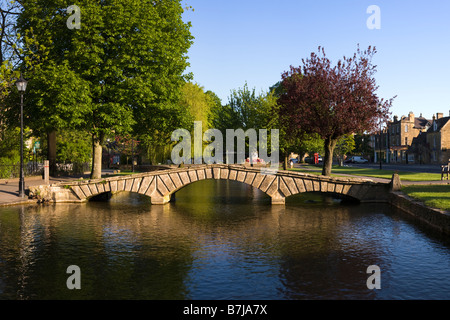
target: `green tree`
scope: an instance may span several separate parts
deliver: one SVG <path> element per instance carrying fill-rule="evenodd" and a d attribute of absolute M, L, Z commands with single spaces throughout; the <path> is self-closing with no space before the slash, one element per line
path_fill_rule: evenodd
<path fill-rule="evenodd" d="M 312 155 L 316 153 L 322 154 L 323 152 L 323 139 L 322 139 L 316 134 L 302 134 L 297 140 L 296 145 L 295 143 L 292 147 L 293 151 L 299 154 L 300 158 L 302 158 L 307 154 Z"/>
<path fill-rule="evenodd" d="M 49 86 L 62 97 L 53 102 L 32 105 L 36 108 L 32 114 L 42 113 L 43 117 L 54 114 L 62 119 L 61 123 L 67 126 L 66 120 L 75 125 L 79 125 L 91 134 L 93 149 L 92 178 L 101 178 L 102 146 L 105 141 L 105 137 L 115 133 L 125 134 L 134 131 L 135 135 L 160 136 L 165 137 L 181 120 L 183 112 L 176 104 L 180 96 L 180 88 L 190 76 L 183 74 L 188 65 L 186 53 L 192 42 L 190 31 L 190 23 L 183 22 L 181 18 L 183 11 L 180 1 L 157 1 L 115 0 L 96 2 L 81 0 L 76 3 L 81 10 L 81 29 L 68 29 L 67 22 L 71 13 L 66 13 L 67 1 L 51 0 L 40 1 L 24 0 L 22 4 L 24 8 L 19 18 L 19 29 L 24 36 L 23 40 L 27 58 L 26 70 L 30 73 L 30 84 L 35 83 L 34 89 L 36 96 L 48 93 Z M 73 114 L 64 119 L 63 115 L 68 107 Z M 33 80 L 45 78 L 40 74 L 47 74 L 46 82 Z M 64 85 L 60 84 L 61 79 L 68 81 Z"/>
<path fill-rule="evenodd" d="M 242 129 L 245 131 L 252 129 L 258 130 L 263 129 L 268 129 L 268 140 L 265 145 L 270 149 L 271 135 L 270 129 L 278 129 L 276 118 L 274 116 L 274 111 L 277 100 L 271 91 L 267 92 L 256 93 L 256 89 L 250 89 L 246 83 L 242 88 L 232 90 L 229 99 L 228 104 L 224 106 L 220 106 L 216 103 L 213 112 L 213 121 L 215 128 L 220 130 L 225 137 L 227 129 Z"/>
<path fill-rule="evenodd" d="M 355 154 L 362 155 L 362 156 L 373 155 L 374 151 L 372 147 L 370 145 L 371 140 L 371 136 L 366 134 L 358 134 L 354 136 L 355 144 L 355 148 L 354 150 Z"/>
<path fill-rule="evenodd" d="M 203 133 L 207 130 L 213 127 L 213 121 L 211 115 L 216 105 L 218 97 L 213 92 L 209 91 L 205 92 L 203 87 L 196 83 L 186 82 L 181 89 L 181 95 L 178 102 L 180 113 L 178 114 L 179 118 L 178 125 L 174 121 L 174 126 L 168 129 L 166 133 L 162 134 L 158 134 L 158 138 L 151 136 L 144 137 L 142 146 L 146 149 L 147 155 L 151 162 L 155 164 L 168 160 L 170 158 L 171 148 L 175 143 L 171 141 L 171 134 L 174 129 L 182 128 L 189 130 L 193 135 L 193 129 L 194 121 L 201 121 L 202 125 Z"/>
<path fill-rule="evenodd" d="M 19 167 L 17 166 L 20 161 L 20 128 L 16 127 L 17 128 L 8 128 L 2 131 L 0 137 L 0 178 L 11 178 L 12 175 L 18 175 Z M 24 145 L 24 160 L 28 152 L 26 145 Z M 30 134 L 26 130 L 24 136 L 26 137 Z"/>
<path fill-rule="evenodd" d="M 207 94 L 201 86 L 195 83 L 187 82 L 182 89 L 182 96 L 180 100 L 180 104 L 183 108 L 187 109 L 190 117 L 191 122 L 196 121 L 201 121 L 203 124 L 203 130 L 205 131 L 211 128 L 210 117 L 211 109 L 214 107 L 215 103 L 211 94 Z"/>
<path fill-rule="evenodd" d="M 335 150 L 334 151 L 335 156 L 338 158 L 338 162 L 340 166 L 343 166 L 343 162 L 345 157 L 347 154 L 352 152 L 355 148 L 355 142 L 354 135 L 352 134 L 349 134 L 342 136 L 338 139 Z"/>
<path fill-rule="evenodd" d="M 252 129 L 259 129 L 268 128 L 272 120 L 271 116 L 272 109 L 276 103 L 276 100 L 271 92 L 262 92 L 258 95 L 255 88 L 249 89 L 247 82 L 242 88 L 232 90 L 229 99 L 228 105 L 230 109 L 230 128 L 227 129 L 234 129 L 241 128 L 245 130 Z"/>
<path fill-rule="evenodd" d="M 15 69 L 21 60 L 20 50 L 18 42 L 18 36 L 16 28 L 16 19 L 21 9 L 21 5 L 17 1 L 11 0 L 0 0 L 0 134 L 8 128 L 7 117 L 9 109 L 17 106 L 17 102 L 13 105 L 7 103 L 7 99 L 11 92 L 15 90 L 15 83 L 19 76 L 19 72 Z M 19 124 L 18 118 L 14 118 L 9 124 L 12 129 Z"/>
<path fill-rule="evenodd" d="M 92 149 L 91 142 L 86 133 L 81 131 L 69 130 L 60 130 L 57 134 L 57 162 L 78 163 L 85 163 L 90 161 L 91 157 Z"/>

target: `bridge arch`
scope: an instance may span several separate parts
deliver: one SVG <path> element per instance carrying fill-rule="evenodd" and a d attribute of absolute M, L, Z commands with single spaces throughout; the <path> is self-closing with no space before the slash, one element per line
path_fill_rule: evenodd
<path fill-rule="evenodd" d="M 204 165 L 166 170 L 120 177 L 108 178 L 103 180 L 87 181 L 69 185 L 70 189 L 81 202 L 104 193 L 114 193 L 122 191 L 135 192 L 150 197 L 152 204 L 159 205 L 168 203 L 176 192 L 188 185 L 202 180 L 213 179 L 225 179 L 238 181 L 251 186 L 260 190 L 269 196 L 274 204 L 284 204 L 286 198 L 299 193 L 310 192 L 328 193 L 353 198 L 360 201 L 385 201 L 389 192 L 389 184 L 376 183 L 360 179 L 341 178 L 317 176 L 289 171 L 268 172 L 261 168 L 253 168 L 241 166 L 221 165 Z"/>

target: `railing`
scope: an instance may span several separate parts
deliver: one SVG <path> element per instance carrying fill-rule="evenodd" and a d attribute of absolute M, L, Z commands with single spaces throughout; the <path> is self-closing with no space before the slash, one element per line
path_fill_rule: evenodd
<path fill-rule="evenodd" d="M 20 164 L 8 165 L 1 164 L 0 167 L 0 179 L 10 179 L 19 178 L 20 176 Z M 34 162 L 30 162 L 25 164 L 24 165 L 24 176 L 38 176 L 43 174 L 43 170 L 44 166 L 43 163 Z"/>
<path fill-rule="evenodd" d="M 61 176 L 67 176 L 82 175 L 86 172 L 90 171 L 90 163 L 56 163 L 56 175 Z M 20 177 L 20 164 L 8 165 L 0 164 L 0 179 L 12 179 Z M 35 176 L 43 176 L 44 167 L 44 163 L 33 162 L 29 162 L 24 165 L 24 177 Z"/>
<path fill-rule="evenodd" d="M 90 171 L 90 163 L 78 163 L 74 162 L 76 163 L 57 163 L 56 166 L 56 174 L 59 175 L 67 176 L 78 175 L 82 175 L 86 172 Z"/>

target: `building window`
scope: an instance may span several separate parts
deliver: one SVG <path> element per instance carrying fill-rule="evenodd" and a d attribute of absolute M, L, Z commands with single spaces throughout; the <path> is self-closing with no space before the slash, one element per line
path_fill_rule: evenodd
<path fill-rule="evenodd" d="M 401 132 L 400 131 L 400 125 L 398 125 L 397 128 L 397 133 Z"/>
<path fill-rule="evenodd" d="M 405 133 L 409 132 L 408 131 L 408 125 L 405 125 Z"/>

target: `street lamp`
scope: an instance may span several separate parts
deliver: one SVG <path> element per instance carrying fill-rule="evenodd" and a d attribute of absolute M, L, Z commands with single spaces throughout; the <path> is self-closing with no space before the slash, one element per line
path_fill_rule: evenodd
<path fill-rule="evenodd" d="M 25 195 L 25 184 L 24 180 L 23 161 L 23 143 L 24 145 L 23 138 L 23 96 L 26 90 L 27 85 L 27 81 L 23 78 L 22 73 L 20 78 L 16 83 L 16 85 L 18 90 L 21 95 L 21 116 L 20 123 L 21 127 L 20 132 L 21 137 L 20 156 L 20 169 L 19 190 L 19 197 L 24 197 Z"/>
<path fill-rule="evenodd" d="M 380 134 L 379 141 L 380 157 L 379 163 L 380 165 L 380 170 L 382 170 L 382 123 L 380 120 Z"/>

